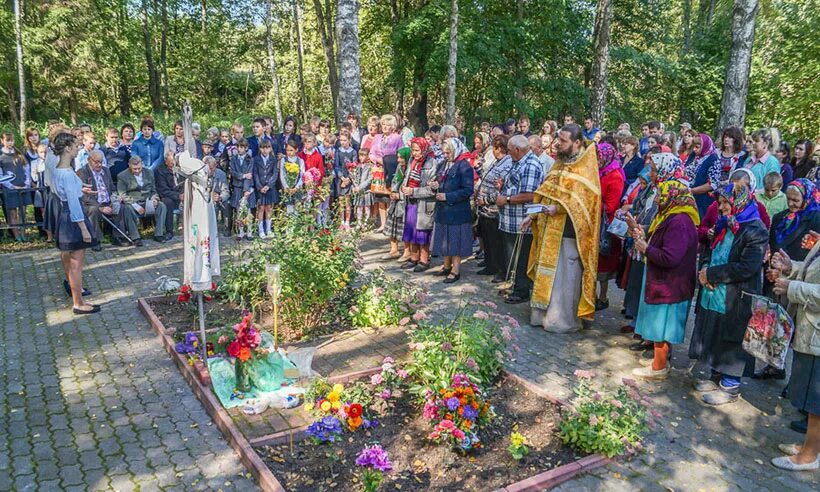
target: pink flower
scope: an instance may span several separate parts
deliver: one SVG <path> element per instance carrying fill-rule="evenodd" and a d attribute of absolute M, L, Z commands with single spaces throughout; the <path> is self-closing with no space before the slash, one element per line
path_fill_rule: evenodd
<path fill-rule="evenodd" d="M 611 410 L 610 416 L 612 419 L 616 419 L 620 418 L 620 414 L 617 411 L 613 410 L 612 412 Z"/>
<path fill-rule="evenodd" d="M 221 335 L 219 338 L 217 343 L 219 344 L 223 344 L 227 343 L 229 339 L 228 338 L 226 335 Z"/>
<path fill-rule="evenodd" d="M 654 409 L 649 409 L 650 414 L 654 417 L 659 419 L 662 418 L 662 414 L 658 411 Z"/>
<path fill-rule="evenodd" d="M 383 378 L 381 374 L 375 374 L 371 376 L 371 384 L 374 385 L 378 385 L 382 383 L 383 382 Z"/>
<path fill-rule="evenodd" d="M 378 296 L 382 295 L 384 291 L 383 288 L 379 287 L 378 287 L 374 289 L 374 293 Z"/>
<path fill-rule="evenodd" d="M 395 362 L 393 358 L 389 356 L 388 356 L 383 359 L 383 364 L 392 364 Z"/>
<path fill-rule="evenodd" d="M 408 317 L 403 317 L 399 322 L 399 326 L 403 326 L 407 325 L 410 321 L 410 318 Z"/>
<path fill-rule="evenodd" d="M 574 373 L 575 376 L 581 379 L 590 379 L 594 377 L 595 377 L 595 373 L 592 371 L 577 369 Z"/>
<path fill-rule="evenodd" d="M 466 362 L 466 366 L 471 370 L 475 372 L 479 371 L 479 366 L 473 358 L 469 358 Z"/>
<path fill-rule="evenodd" d="M 385 400 L 389 399 L 392 395 L 392 392 L 388 389 L 386 389 L 381 392 L 380 397 Z"/>
<path fill-rule="evenodd" d="M 397 372 L 398 377 L 403 380 L 407 378 L 408 376 L 408 372 L 402 369 L 398 369 Z"/>
<path fill-rule="evenodd" d="M 630 399 L 637 401 L 638 401 L 640 397 L 639 393 L 632 388 L 627 389 L 627 395 L 628 395 Z"/>
<path fill-rule="evenodd" d="M 510 327 L 504 325 L 501 329 L 501 334 L 503 338 L 507 341 L 511 341 L 512 339 L 512 335 Z"/>
<path fill-rule="evenodd" d="M 425 403 L 423 411 L 423 418 L 430 420 L 434 420 L 438 418 L 438 409 L 436 405 L 429 401 Z"/>
<path fill-rule="evenodd" d="M 478 291 L 477 287 L 470 285 L 469 285 L 462 288 L 462 292 L 465 294 L 474 294 L 478 293 Z"/>
<path fill-rule="evenodd" d="M 485 320 L 489 318 L 489 316 L 486 312 L 479 310 L 480 311 L 476 311 L 473 315 L 474 318 L 478 319 Z"/>
<path fill-rule="evenodd" d="M 519 328 L 520 326 L 519 322 L 514 318 L 510 316 L 507 316 L 507 320 L 510 325 L 514 328 Z"/>
<path fill-rule="evenodd" d="M 628 378 L 623 378 L 622 380 L 623 384 L 633 388 L 637 388 L 638 387 L 637 383 L 634 379 Z"/>
<path fill-rule="evenodd" d="M 623 403 L 616 399 L 611 400 L 611 405 L 619 409 L 623 407 Z"/>
<path fill-rule="evenodd" d="M 427 317 L 426 313 L 423 311 L 417 311 L 417 312 L 413 314 L 412 318 L 416 321 L 420 321 L 426 319 Z"/>
<path fill-rule="evenodd" d="M 465 436 L 464 432 L 457 428 L 452 430 L 452 433 L 455 438 L 459 440 L 463 440 Z"/>
<path fill-rule="evenodd" d="M 592 426 L 596 426 L 598 425 L 599 421 L 596 415 L 595 416 L 594 414 L 589 417 L 589 425 Z"/>
<path fill-rule="evenodd" d="M 444 342 L 441 347 L 443 351 L 449 351 L 453 349 L 453 348 L 452 344 L 448 342 Z"/>
<path fill-rule="evenodd" d="M 596 392 L 592 395 L 593 400 L 597 402 L 601 401 L 603 398 L 603 397 L 600 393 Z"/>
<path fill-rule="evenodd" d="M 491 309 L 497 309 L 497 304 L 491 301 L 488 301 L 484 302 L 484 306 L 485 306 Z"/>

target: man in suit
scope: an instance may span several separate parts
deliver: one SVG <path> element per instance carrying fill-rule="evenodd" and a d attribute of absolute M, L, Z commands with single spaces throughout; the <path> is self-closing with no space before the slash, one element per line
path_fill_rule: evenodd
<path fill-rule="evenodd" d="M 98 150 L 92 150 L 87 157 L 87 163 L 77 173 L 83 183 L 83 190 L 82 205 L 94 228 L 93 233 L 100 243 L 103 235 L 100 223 L 102 214 L 109 217 L 114 224 L 121 229 L 123 228 L 123 214 L 120 200 L 114 197 L 115 190 L 109 169 L 104 166 L 104 157 L 102 152 Z M 120 239 L 114 234 L 112 244 L 121 245 Z M 98 245 L 91 249 L 98 251 L 102 248 Z"/>
<path fill-rule="evenodd" d="M 124 219 L 129 231 L 129 235 L 136 231 L 136 237 L 139 238 L 137 219 L 154 215 L 156 224 L 154 240 L 160 243 L 165 242 L 165 216 L 169 212 L 160 199 L 156 191 L 154 176 L 150 169 L 144 168 L 142 159 L 134 154 L 129 161 L 129 168 L 119 174 L 117 187 L 118 193 L 123 200 Z"/>
<path fill-rule="evenodd" d="M 154 171 L 156 191 L 167 212 L 165 216 L 165 234 L 164 239 L 167 241 L 173 239 L 174 221 L 174 215 L 173 211 L 180 209 L 180 205 L 184 197 L 184 178 L 178 175 L 173 169 L 175 161 L 175 153 L 171 150 L 167 150 L 165 156 L 165 163 Z"/>

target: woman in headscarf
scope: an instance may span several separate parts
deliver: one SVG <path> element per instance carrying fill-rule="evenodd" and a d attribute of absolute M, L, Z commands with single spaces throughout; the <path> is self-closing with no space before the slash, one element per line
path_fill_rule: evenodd
<path fill-rule="evenodd" d="M 401 191 L 401 187 L 404 182 L 407 166 L 410 161 L 411 151 L 409 147 L 398 148 L 397 155 L 398 163 L 397 168 L 389 187 L 390 195 L 390 201 L 387 219 L 384 231 L 385 236 L 391 241 L 391 247 L 390 252 L 381 259 L 387 260 L 396 259 L 401 263 L 410 259 L 410 251 L 409 244 L 405 241 L 403 254 L 399 254 L 399 242 L 402 238 L 404 229 L 405 213 L 405 198 Z"/>
<path fill-rule="evenodd" d="M 686 172 L 691 191 L 694 196 L 701 218 L 705 215 L 710 204 L 714 202 L 711 193 L 719 190 L 721 179 L 721 165 L 716 153 L 712 139 L 707 134 L 701 133 L 700 138 L 693 141 L 693 151 L 686 165 Z"/>
<path fill-rule="evenodd" d="M 697 237 L 696 226 L 699 222 L 699 215 L 695 206 L 695 201 L 687 186 L 674 179 L 659 183 L 655 200 L 658 211 L 645 235 L 642 229 L 632 230 L 636 250 L 645 256 L 645 266 L 635 333 L 654 345 L 654 356 L 651 366 L 633 369 L 633 374 L 642 378 L 654 380 L 666 379 L 669 373 L 670 344 L 678 344 L 684 341 L 685 328 L 696 283 Z"/>
<path fill-rule="evenodd" d="M 702 248 L 708 248 L 712 242 L 715 226 L 720 216 L 718 209 L 718 203 L 715 201 L 708 207 L 706 215 L 701 217 L 701 221 L 698 227 L 699 242 Z M 749 169 L 741 167 L 732 172 L 729 178 L 729 183 L 742 182 L 751 189 L 755 189 L 757 184 L 755 176 Z M 760 218 L 767 230 L 769 230 L 771 225 L 771 219 L 767 212 L 764 204 L 755 199 Z"/>
<path fill-rule="evenodd" d="M 597 148 L 602 205 L 602 212 L 606 214 L 607 224 L 611 223 L 620 204 L 620 200 L 625 186 L 625 176 L 620 161 L 617 157 L 617 151 L 610 143 L 602 142 L 597 144 Z M 598 264 L 598 280 L 600 288 L 598 298 L 596 302 L 596 311 L 605 309 L 609 307 L 608 292 L 609 280 L 615 278 L 619 267 L 621 250 L 621 240 L 614 235 L 610 235 L 611 245 L 611 251 L 605 255 L 599 255 Z"/>
<path fill-rule="evenodd" d="M 430 242 L 434 225 L 435 201 L 435 192 L 430 185 L 435 179 L 437 162 L 426 138 L 414 136 L 411 140 L 411 159 L 400 191 L 406 197 L 405 218 L 402 239 L 410 248 L 410 259 L 402 265 L 401 269 L 412 269 L 415 273 L 423 272 L 430 268 Z"/>
<path fill-rule="evenodd" d="M 436 216 L 433 237 L 433 253 L 443 257 L 444 266 L 433 275 L 445 277 L 444 283 L 454 283 L 460 279 L 460 259 L 471 255 L 473 238 L 470 202 L 474 187 L 474 172 L 468 161 L 469 153 L 463 143 L 458 138 L 447 138 L 442 147 L 446 161 L 431 187 L 436 191 Z"/>
<path fill-rule="evenodd" d="M 801 244 L 803 237 L 811 231 L 820 231 L 820 192 L 810 180 L 803 178 L 790 182 L 786 189 L 786 193 L 788 208 L 772 217 L 772 226 L 770 234 L 770 250 L 772 253 L 784 250 L 792 260 L 803 261 L 808 251 L 802 248 Z"/>
<path fill-rule="evenodd" d="M 761 220 L 757 205 L 749 186 L 741 181 L 727 185 L 719 190 L 718 207 L 721 214 L 714 231 L 714 238 L 700 261 L 701 267 L 697 278 L 702 286 L 694 331 L 689 349 L 689 357 L 711 366 L 711 377 L 697 382 L 694 389 L 705 394 L 701 397 L 706 404 L 719 405 L 736 401 L 739 395 L 741 377 L 753 375 L 754 358 L 742 349 L 742 342 L 751 313 L 751 296 L 742 294 L 760 294 L 762 290 L 762 274 L 763 260 L 768 241 L 768 234 Z"/>

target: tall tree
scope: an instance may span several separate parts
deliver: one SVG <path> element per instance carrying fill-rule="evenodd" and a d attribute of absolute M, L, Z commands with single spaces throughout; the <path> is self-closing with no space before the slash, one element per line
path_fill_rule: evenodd
<path fill-rule="evenodd" d="M 167 57 L 168 35 L 168 17 L 167 0 L 161 0 L 161 31 L 160 54 L 160 62 L 162 69 L 162 85 L 165 108 L 170 108 L 170 98 Z"/>
<path fill-rule="evenodd" d="M 276 63 L 274 54 L 272 30 L 273 22 L 273 0 L 267 0 L 266 21 L 266 41 L 268 54 L 269 68 L 273 85 L 275 113 L 277 127 L 281 129 L 283 124 L 283 116 L 281 106 L 281 95 L 280 86 Z"/>
<path fill-rule="evenodd" d="M 332 11 L 330 2 L 326 0 L 326 7 L 324 10 L 321 0 L 313 0 L 314 8 L 316 12 L 317 25 L 321 43 L 324 51 L 330 85 L 331 97 L 334 115 L 338 115 L 339 82 L 339 78 L 334 47 Z"/>
<path fill-rule="evenodd" d="M 117 38 L 114 42 L 116 52 L 117 62 L 118 90 L 117 88 L 118 100 L 118 104 L 121 116 L 129 116 L 131 111 L 131 103 L 128 64 L 126 57 L 127 45 L 126 28 L 127 16 L 127 0 L 118 0 L 116 5 L 114 14 L 115 18 L 115 33 Z"/>
<path fill-rule="evenodd" d="M 26 87 L 25 70 L 23 56 L 23 42 L 22 38 L 23 20 L 23 0 L 14 0 L 15 32 L 16 56 L 19 90 L 19 123 L 21 134 L 24 134 L 27 122 L 27 106 Z"/>
<path fill-rule="evenodd" d="M 159 113 L 162 109 L 162 98 L 160 88 L 159 73 L 154 61 L 153 52 L 153 44 L 149 19 L 148 0 L 142 0 L 142 25 L 144 48 L 149 79 L 149 94 L 153 113 Z"/>
<path fill-rule="evenodd" d="M 207 7 L 207 0 L 201 0 L 200 5 L 200 10 L 201 10 L 200 14 L 201 18 L 201 30 L 204 32 L 206 29 Z"/>
<path fill-rule="evenodd" d="M 682 26 L 683 30 L 682 55 L 685 55 L 689 52 L 691 39 L 691 20 L 692 0 L 682 0 Z"/>
<path fill-rule="evenodd" d="M 735 0 L 732 17 L 732 41 L 730 57 L 727 64 L 720 113 L 715 134 L 720 134 L 724 128 L 731 126 L 743 126 L 745 121 L 746 103 L 749 87 L 749 79 L 751 68 L 753 43 L 754 45 L 756 15 L 759 9 L 759 0 Z"/>
<path fill-rule="evenodd" d="M 459 16 L 458 5 L 458 0 L 452 0 L 451 5 L 450 27 L 449 34 L 449 51 L 447 81 L 447 91 L 446 122 L 451 125 L 455 124 L 456 103 L 456 73 L 458 44 L 457 40 L 458 36 L 458 20 Z"/>
<path fill-rule="evenodd" d="M 337 122 L 341 122 L 349 112 L 361 116 L 362 110 L 362 88 L 359 37 L 359 0 L 338 0 L 336 23 L 337 37 L 339 49 L 339 63 L 340 69 L 339 96 L 337 116 Z"/>
<path fill-rule="evenodd" d="M 304 51 L 302 33 L 301 18 L 299 0 L 293 0 L 292 3 L 295 33 L 296 37 L 297 45 L 298 73 L 299 90 L 298 107 L 298 111 L 301 121 L 305 119 L 307 111 L 306 104 L 304 73 Z"/>
<path fill-rule="evenodd" d="M 590 101 L 590 116 L 595 124 L 600 127 L 603 123 L 607 92 L 609 56 L 610 32 L 613 10 L 612 0 L 599 0 L 597 7 L 593 35 L 593 44 L 594 56 L 591 73 L 591 79 L 592 87 Z"/>

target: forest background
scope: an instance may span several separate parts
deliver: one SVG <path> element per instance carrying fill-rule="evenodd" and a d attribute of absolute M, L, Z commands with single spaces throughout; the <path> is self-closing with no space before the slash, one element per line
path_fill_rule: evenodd
<path fill-rule="evenodd" d="M 20 127 L 18 54 L 15 41 L 15 13 L 20 11 L 19 22 L 25 92 L 25 121 L 40 124 L 54 117 L 74 124 L 115 125 L 153 113 L 161 122 L 159 129 L 168 133 L 183 98 L 189 98 L 203 127 L 222 126 L 260 114 L 276 115 L 277 91 L 281 115 L 333 117 L 339 82 L 339 43 L 335 24 L 344 0 L 7 0 L 0 14 L 0 99 L 0 126 L 7 130 Z M 536 124 L 568 113 L 582 119 L 590 106 L 594 24 L 598 2 L 582 0 L 362 0 L 358 11 L 362 116 L 400 111 L 417 132 L 445 120 L 452 4 L 458 7 L 455 109 L 469 129 L 482 120 L 497 122 L 527 114 Z M 724 80 L 732 41 L 732 0 L 610 0 L 612 8 L 604 128 L 612 128 L 624 120 L 635 127 L 649 118 L 671 123 L 687 121 L 702 131 L 712 132 L 719 117 Z M 759 0 L 746 111 L 746 128 L 777 126 L 787 137 L 816 138 L 820 130 L 820 37 L 815 30 L 820 13 L 820 0 Z"/>

